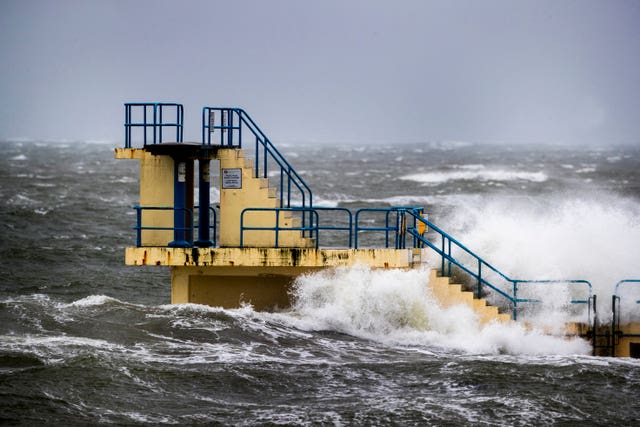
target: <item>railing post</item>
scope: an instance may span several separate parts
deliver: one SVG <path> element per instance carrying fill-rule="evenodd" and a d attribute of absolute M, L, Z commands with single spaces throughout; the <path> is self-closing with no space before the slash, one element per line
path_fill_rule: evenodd
<path fill-rule="evenodd" d="M 217 218 L 216 217 L 216 213 L 214 208 L 210 206 L 209 209 L 211 213 L 211 216 L 213 220 L 211 224 L 212 225 L 206 225 L 211 229 L 211 233 L 210 237 L 212 241 L 214 246 L 217 244 L 216 235 L 217 228 L 216 227 Z"/>
<path fill-rule="evenodd" d="M 389 211 L 386 213 L 385 224 L 385 247 L 388 248 L 389 246 L 389 218 L 391 211 Z"/>
<path fill-rule="evenodd" d="M 130 137 L 130 120 L 129 116 L 130 114 L 130 105 L 126 104 L 125 105 L 125 120 L 124 124 L 125 130 L 125 148 L 131 148 Z"/>
<path fill-rule="evenodd" d="M 517 287 L 518 281 L 514 279 L 513 284 L 513 320 L 517 322 L 517 304 L 518 300 L 517 291 Z"/>
<path fill-rule="evenodd" d="M 593 309 L 594 314 L 592 326 L 592 355 L 596 357 L 597 339 L 597 295 L 593 295 L 592 299 Z"/>
<path fill-rule="evenodd" d="M 276 226 L 275 233 L 275 247 L 278 248 L 279 246 L 279 217 L 280 209 L 276 208 L 276 223 L 275 228 Z"/>
<path fill-rule="evenodd" d="M 143 146 L 147 146 L 147 106 L 143 104 L 143 124 L 144 122 L 143 129 Z M 152 128 L 155 129 L 155 126 Z"/>
<path fill-rule="evenodd" d="M 615 357 L 615 350 L 616 344 L 615 340 L 618 334 L 619 326 L 618 328 L 619 322 L 619 314 L 616 308 L 616 303 L 619 299 L 616 295 L 612 295 L 612 316 L 611 339 L 612 337 L 611 346 L 611 353 L 612 357 Z"/>
<path fill-rule="evenodd" d="M 157 104 L 154 104 L 153 107 L 153 144 L 156 144 L 157 140 Z M 145 119 L 145 124 L 146 122 L 146 117 Z M 146 108 L 145 106 L 145 110 L 146 112 Z"/>
<path fill-rule="evenodd" d="M 243 248 L 244 247 L 243 243 L 244 229 L 244 215 L 246 211 L 246 209 L 242 211 L 240 215 L 240 240 L 239 244 L 240 248 Z"/>
<path fill-rule="evenodd" d="M 441 235 L 442 239 L 442 246 L 441 265 L 441 273 L 444 277 L 445 273 L 445 259 L 446 255 L 445 246 L 445 239 L 446 239 L 444 234 Z"/>
<path fill-rule="evenodd" d="M 479 258 L 478 261 L 478 276 L 477 293 L 477 297 L 479 300 L 482 296 L 482 262 Z"/>
<path fill-rule="evenodd" d="M 137 247 L 141 247 L 142 245 L 141 241 L 142 221 L 142 208 L 139 206 L 134 207 L 136 210 L 136 218 L 137 222 L 136 233 L 136 241 Z"/>
<path fill-rule="evenodd" d="M 397 232 L 399 236 L 399 249 L 404 249 L 405 247 L 405 234 L 404 234 L 406 229 L 405 216 L 405 211 L 403 210 L 399 210 L 397 214 L 399 218 L 399 227 L 397 230 Z"/>
<path fill-rule="evenodd" d="M 448 276 L 451 277 L 451 256 L 452 258 L 451 251 L 451 239 L 448 239 Z"/>
<path fill-rule="evenodd" d="M 159 120 L 158 124 L 159 132 L 159 138 L 158 143 L 162 143 L 163 141 L 163 105 L 159 103 Z"/>
<path fill-rule="evenodd" d="M 230 147 L 234 146 L 233 145 L 233 110 L 229 109 L 227 111 L 227 116 L 228 136 L 228 142 Z"/>

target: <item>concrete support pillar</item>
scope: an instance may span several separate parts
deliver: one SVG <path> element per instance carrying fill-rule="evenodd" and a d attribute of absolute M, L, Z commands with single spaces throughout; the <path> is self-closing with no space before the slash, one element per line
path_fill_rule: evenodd
<path fill-rule="evenodd" d="M 191 238 L 189 228 L 193 221 L 193 161 L 177 158 L 174 159 L 175 166 L 174 171 L 174 240 L 167 245 L 171 247 L 190 247 L 189 241 Z M 191 209 L 191 214 L 186 210 Z M 189 176 L 191 180 L 189 183 Z"/>
<path fill-rule="evenodd" d="M 210 222 L 210 160 L 207 158 L 199 158 L 199 201 L 198 240 L 194 244 L 195 246 L 202 247 L 208 247 L 213 246 L 213 242 L 211 238 L 209 226 Z"/>

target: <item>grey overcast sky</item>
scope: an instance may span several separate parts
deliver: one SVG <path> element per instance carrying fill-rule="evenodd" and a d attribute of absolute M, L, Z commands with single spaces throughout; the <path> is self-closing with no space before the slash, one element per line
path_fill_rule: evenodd
<path fill-rule="evenodd" d="M 115 0 L 0 0 L 0 139 L 23 138 L 37 139 L 108 140 L 119 144 L 123 136 L 124 102 L 143 101 L 179 102 L 186 105 L 186 139 L 198 140 L 202 105 L 244 107 L 275 142 L 337 142 L 382 143 L 437 141 L 458 141 L 512 143 L 588 143 L 640 145 L 640 0 L 485 0 L 303 1 L 285 0 L 185 1 Z"/>

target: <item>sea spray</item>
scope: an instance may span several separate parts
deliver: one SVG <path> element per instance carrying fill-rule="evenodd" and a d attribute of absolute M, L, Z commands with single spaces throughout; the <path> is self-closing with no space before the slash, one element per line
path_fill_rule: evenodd
<path fill-rule="evenodd" d="M 447 220 L 452 234 L 485 259 L 512 278 L 525 279 L 587 279 L 593 284 L 593 294 L 598 295 L 601 320 L 608 320 L 609 302 L 617 281 L 626 278 L 634 278 L 640 275 L 640 253 L 637 249 L 637 244 L 640 240 L 640 204 L 636 201 L 617 196 L 587 193 L 576 196 L 557 194 L 537 198 L 512 196 L 501 196 L 480 201 L 475 198 L 465 199 Z M 584 296 L 585 290 L 573 285 L 569 291 L 566 286 L 541 285 L 532 292 L 554 304 L 554 310 L 572 297 Z"/>
<path fill-rule="evenodd" d="M 521 324 L 501 324 L 493 322 L 483 326 L 473 310 L 464 304 L 443 308 L 428 289 L 428 269 L 404 270 L 372 270 L 367 265 L 326 270 L 302 276 L 297 279 L 294 286 L 294 310 L 300 318 L 298 326 L 313 330 L 331 330 L 391 345 L 423 346 L 471 353 L 502 354 L 586 354 L 589 350 L 588 343 L 582 340 L 568 340 L 547 336 L 536 330 L 527 331 Z"/>

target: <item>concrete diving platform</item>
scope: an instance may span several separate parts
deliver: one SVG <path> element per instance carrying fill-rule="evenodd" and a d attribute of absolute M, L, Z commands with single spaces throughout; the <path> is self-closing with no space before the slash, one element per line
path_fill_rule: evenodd
<path fill-rule="evenodd" d="M 256 247 L 244 248 L 233 247 L 224 248 L 128 247 L 126 251 L 126 264 L 134 266 L 169 266 L 172 271 L 172 304 L 194 303 L 233 308 L 245 304 L 251 304 L 256 310 L 271 310 L 288 307 L 291 303 L 289 293 L 294 280 L 299 275 L 329 267 L 353 266 L 359 264 L 367 265 L 372 268 L 412 268 L 423 261 L 424 250 L 377 248 L 368 249 L 260 248 Z"/>
<path fill-rule="evenodd" d="M 126 248 L 125 263 L 132 266 L 162 266 L 171 268 L 171 300 L 173 304 L 191 303 L 230 308 L 250 304 L 257 310 L 279 310 L 291 306 L 293 285 L 297 276 L 330 268 L 365 265 L 373 269 L 409 269 L 429 265 L 431 269 L 426 288 L 442 306 L 465 304 L 476 313 L 481 324 L 516 321 L 525 307 L 544 302 L 529 288 L 562 286 L 572 292 L 571 306 L 583 313 L 585 320 L 565 327 L 566 334 L 591 339 L 594 354 L 640 357 L 640 329 L 625 316 L 621 325 L 621 306 L 628 317 L 629 305 L 621 305 L 618 287 L 623 284 L 640 285 L 640 279 L 627 279 L 618 283 L 613 300 L 613 323 L 599 322 L 591 283 L 585 279 L 545 280 L 511 278 L 429 220 L 424 206 L 392 206 L 348 208 L 344 206 L 318 206 L 311 188 L 244 110 L 238 108 L 202 107 L 201 142 L 183 142 L 183 106 L 175 103 L 127 103 L 125 107 L 125 145 L 113 152 L 116 159 L 138 160 L 139 166 L 139 202 L 135 207 L 135 247 Z M 502 313 L 484 298 L 493 295 L 492 301 L 511 313 Z M 633 308 L 640 307 L 640 300 L 633 299 Z"/>

